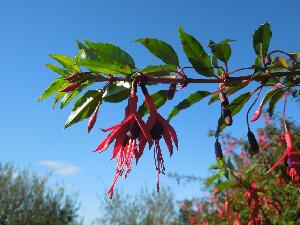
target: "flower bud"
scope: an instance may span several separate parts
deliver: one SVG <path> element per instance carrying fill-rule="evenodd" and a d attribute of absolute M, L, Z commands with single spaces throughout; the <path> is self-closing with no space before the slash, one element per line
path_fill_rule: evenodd
<path fill-rule="evenodd" d="M 233 122 L 230 109 L 226 108 L 227 107 L 222 107 L 222 109 L 224 117 L 224 121 L 227 126 L 231 126 Z"/>
<path fill-rule="evenodd" d="M 261 105 L 260 105 L 254 114 L 252 118 L 251 122 L 253 122 L 257 120 L 258 120 L 261 115 L 263 106 Z"/>
<path fill-rule="evenodd" d="M 247 133 L 249 145 L 249 150 L 248 148 L 249 153 L 253 155 L 253 154 L 257 154 L 259 151 L 259 147 L 256 139 L 254 134 L 249 130 L 248 131 L 248 135 Z"/>
<path fill-rule="evenodd" d="M 69 92 L 74 90 L 80 86 L 82 84 L 79 82 L 75 82 L 77 83 L 72 83 L 67 86 L 60 91 L 61 92 Z"/>
<path fill-rule="evenodd" d="M 77 78 L 81 75 L 81 72 L 77 72 L 75 73 L 74 73 L 65 78 L 65 80 L 70 81 L 71 81 Z"/>
<path fill-rule="evenodd" d="M 221 145 L 218 140 L 216 140 L 215 145 L 215 153 L 216 157 L 218 160 L 223 159 L 223 154 L 222 150 Z"/>

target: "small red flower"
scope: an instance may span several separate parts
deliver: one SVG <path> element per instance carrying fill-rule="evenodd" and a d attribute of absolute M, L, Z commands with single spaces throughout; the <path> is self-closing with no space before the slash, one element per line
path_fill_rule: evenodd
<path fill-rule="evenodd" d="M 285 134 L 285 139 L 287 146 L 287 148 L 285 152 L 282 156 L 266 173 L 267 174 L 269 173 L 277 167 L 280 163 L 285 162 L 285 163 L 287 166 L 287 174 L 292 177 L 292 180 L 296 182 L 297 181 L 299 180 L 300 170 L 300 153 L 294 148 L 292 136 L 289 130 L 287 130 Z"/>
<path fill-rule="evenodd" d="M 234 221 L 233 225 L 241 225 L 241 223 L 239 219 L 239 215 L 238 212 L 234 212 L 235 218 L 235 223 Z"/>
<path fill-rule="evenodd" d="M 117 166 L 113 182 L 108 192 L 109 197 L 112 198 L 114 186 L 119 177 L 123 174 L 125 168 L 126 166 L 125 179 L 131 170 L 133 158 L 134 156 L 138 159 L 145 146 L 145 143 L 142 147 L 138 142 L 138 138 L 141 137 L 148 142 L 151 147 L 152 143 L 151 133 L 142 119 L 137 112 L 137 103 L 138 99 L 136 93 L 135 88 L 133 88 L 130 96 L 127 108 L 125 110 L 125 119 L 121 123 L 111 127 L 107 129 L 103 129 L 104 132 L 111 131 L 111 132 L 98 146 L 95 151 L 99 151 L 103 152 L 110 146 L 113 141 L 115 141 L 112 158 L 110 159 L 117 157 Z"/>
<path fill-rule="evenodd" d="M 159 191 L 160 175 L 161 173 L 164 174 L 165 170 L 164 162 L 160 145 L 160 140 L 162 137 L 165 141 L 171 157 L 173 153 L 173 148 L 172 141 L 174 142 L 177 149 L 178 149 L 178 140 L 177 135 L 173 127 L 158 113 L 152 98 L 149 94 L 145 86 L 141 86 L 145 97 L 145 101 L 150 111 L 150 115 L 147 121 L 146 126 L 150 129 L 152 139 L 154 143 L 154 156 L 157 173 L 157 191 Z M 144 149 L 144 145 L 146 144 L 146 140 L 144 136 L 141 140 L 141 149 Z"/>

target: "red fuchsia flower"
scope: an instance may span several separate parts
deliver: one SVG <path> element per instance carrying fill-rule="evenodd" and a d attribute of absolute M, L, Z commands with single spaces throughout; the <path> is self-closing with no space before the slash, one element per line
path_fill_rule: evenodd
<path fill-rule="evenodd" d="M 150 115 L 147 121 L 146 125 L 150 131 L 152 139 L 154 143 L 154 156 L 157 173 L 157 191 L 159 191 L 160 176 L 161 172 L 163 175 L 165 171 L 164 161 L 160 145 L 160 139 L 163 138 L 165 142 L 171 157 L 173 153 L 173 146 L 172 141 L 174 142 L 177 149 L 178 149 L 178 140 L 177 135 L 173 127 L 158 113 L 152 98 L 149 94 L 145 86 L 141 85 L 142 90 L 145 98 L 145 102 L 148 107 L 150 111 Z M 141 149 L 144 149 L 144 145 L 146 144 L 146 140 L 143 136 L 140 141 L 141 143 Z"/>
<path fill-rule="evenodd" d="M 250 214 L 250 219 L 248 223 L 248 225 L 259 225 L 261 224 L 261 220 L 258 216 L 260 206 L 260 202 L 261 200 L 258 194 L 260 192 L 266 192 L 265 189 L 259 188 L 256 187 L 258 186 L 254 183 L 252 183 L 250 187 L 244 194 L 248 199 L 248 205 L 250 208 L 251 209 Z"/>
<path fill-rule="evenodd" d="M 233 225 L 241 225 L 241 223 L 239 219 L 239 215 L 238 212 L 234 212 L 235 218 L 235 223 L 234 221 Z"/>
<path fill-rule="evenodd" d="M 136 159 L 141 156 L 140 154 L 143 150 L 138 143 L 138 138 L 141 137 L 148 142 L 151 147 L 152 143 L 152 138 L 149 130 L 144 122 L 137 112 L 137 105 L 138 99 L 136 93 L 136 87 L 133 87 L 128 101 L 128 105 L 125 110 L 125 119 L 121 123 L 111 127 L 107 129 L 103 129 L 104 132 L 111 131 L 111 132 L 98 146 L 95 151 L 99 151 L 103 152 L 115 141 L 112 158 L 110 159 L 117 157 L 117 166 L 113 182 L 108 192 L 109 197 L 112 198 L 114 186 L 119 177 L 123 174 L 125 168 L 126 166 L 125 179 L 130 171 L 131 171 L 133 158 L 135 155 Z M 145 144 L 142 147 L 144 149 Z"/>
<path fill-rule="evenodd" d="M 292 177 L 292 180 L 296 182 L 297 181 L 299 180 L 300 168 L 300 155 L 298 151 L 294 147 L 292 136 L 290 132 L 287 127 L 287 129 L 285 135 L 285 139 L 287 146 L 285 153 L 282 156 L 266 173 L 267 174 L 269 173 L 276 168 L 279 164 L 283 162 L 286 164 L 287 168 L 287 174 Z"/>
<path fill-rule="evenodd" d="M 195 225 L 195 217 L 194 216 L 190 216 L 188 223 L 189 221 L 189 225 Z"/>

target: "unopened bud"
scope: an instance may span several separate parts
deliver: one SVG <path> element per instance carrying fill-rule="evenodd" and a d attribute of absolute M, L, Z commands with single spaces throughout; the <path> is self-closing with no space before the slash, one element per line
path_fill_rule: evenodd
<path fill-rule="evenodd" d="M 249 130 L 248 131 L 248 135 L 247 133 L 249 145 L 249 150 L 248 148 L 249 153 L 253 155 L 253 154 L 257 154 L 259 151 L 259 147 L 256 139 L 254 134 Z"/>
<path fill-rule="evenodd" d="M 227 126 L 231 126 L 233 122 L 230 109 L 226 108 L 227 107 L 222 107 L 224 119 L 224 121 Z"/>
<path fill-rule="evenodd" d="M 258 120 L 261 115 L 263 106 L 261 105 L 260 105 L 254 114 L 252 118 L 251 122 L 253 122 L 257 120 Z"/>
<path fill-rule="evenodd" d="M 65 80 L 71 81 L 77 78 L 81 75 L 81 72 L 78 72 L 74 73 L 65 78 Z"/>
<path fill-rule="evenodd" d="M 223 159 L 223 154 L 222 150 L 221 145 L 218 140 L 216 140 L 215 145 L 215 155 L 218 160 Z"/>
<path fill-rule="evenodd" d="M 82 84 L 79 82 L 75 82 L 77 83 L 72 83 L 67 86 L 60 91 L 61 92 L 69 92 L 74 90 L 80 86 Z"/>

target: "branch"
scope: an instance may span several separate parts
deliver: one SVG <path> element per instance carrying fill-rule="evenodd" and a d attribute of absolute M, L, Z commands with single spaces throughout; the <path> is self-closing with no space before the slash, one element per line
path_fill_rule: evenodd
<path fill-rule="evenodd" d="M 232 77 L 227 78 L 226 81 L 224 79 L 218 78 L 213 79 L 205 78 L 184 78 L 186 79 L 181 78 L 161 77 L 153 77 L 145 75 L 143 75 L 144 82 L 149 83 L 160 83 L 164 84 L 179 83 L 179 84 L 184 82 L 188 84 L 199 83 L 223 83 L 227 82 L 240 80 L 241 81 L 247 81 L 252 80 L 259 81 L 263 81 L 267 79 L 274 78 L 278 77 L 276 78 L 287 76 L 294 76 L 298 74 L 297 71 L 290 71 L 286 72 L 272 72 L 274 73 L 267 72 L 259 74 L 254 74 L 242 76 Z M 105 82 L 110 81 L 108 82 L 124 81 L 131 82 L 136 78 L 114 77 L 110 76 L 112 77 L 105 78 L 107 77 L 99 77 L 94 81 L 99 82 Z M 90 72 L 84 72 L 87 73 L 94 74 L 96 73 Z"/>

